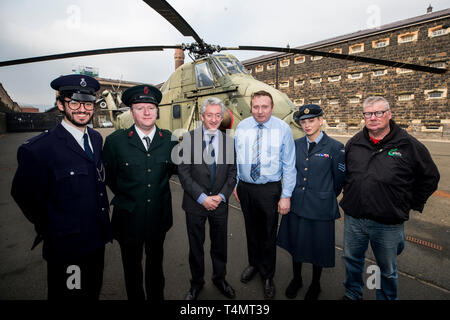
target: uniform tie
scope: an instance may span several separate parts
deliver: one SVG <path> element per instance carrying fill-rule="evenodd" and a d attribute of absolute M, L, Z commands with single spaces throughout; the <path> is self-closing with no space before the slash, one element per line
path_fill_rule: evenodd
<path fill-rule="evenodd" d="M 151 139 L 147 136 L 144 136 L 143 139 L 145 140 L 147 147 L 147 151 L 149 148 L 151 143 Z"/>
<path fill-rule="evenodd" d="M 216 170 L 215 151 L 212 143 L 215 136 L 216 135 L 209 135 L 210 138 L 208 146 L 208 154 L 210 154 L 213 159 L 213 163 L 209 165 L 210 175 L 210 183 L 211 191 L 214 185 Z"/>
<path fill-rule="evenodd" d="M 94 157 L 93 152 L 89 145 L 89 142 L 87 133 L 86 132 L 83 136 L 84 144 L 84 149 L 88 157 L 92 160 L 94 160 Z"/>
<path fill-rule="evenodd" d="M 316 144 L 315 142 L 310 142 L 309 145 L 308 153 L 309 155 Z"/>
<path fill-rule="evenodd" d="M 262 124 L 258 124 L 257 138 L 253 147 L 253 160 L 252 162 L 250 175 L 253 180 L 256 181 L 260 176 L 260 169 L 261 165 L 260 160 L 261 147 L 262 131 L 263 126 Z"/>

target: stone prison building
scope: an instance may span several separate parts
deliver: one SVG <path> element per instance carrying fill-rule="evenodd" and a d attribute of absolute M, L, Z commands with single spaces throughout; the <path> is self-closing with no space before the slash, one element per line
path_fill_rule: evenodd
<path fill-rule="evenodd" d="M 327 132 L 338 134 L 353 134 L 363 126 L 362 105 L 365 98 L 372 95 L 381 95 L 387 98 L 391 106 L 394 120 L 404 128 L 417 137 L 421 138 L 450 139 L 450 113 L 448 91 L 449 73 L 435 74 L 370 64 L 359 63 L 335 59 L 283 53 L 274 53 L 243 61 L 244 65 L 255 78 L 277 88 L 287 94 L 296 106 L 313 103 L 318 104 L 323 108 L 326 122 L 325 128 Z M 450 42 L 450 8 L 432 13 L 430 7 L 426 14 L 384 25 L 378 28 L 365 30 L 302 46 L 295 48 L 365 56 L 375 58 L 398 61 L 448 69 Z"/>

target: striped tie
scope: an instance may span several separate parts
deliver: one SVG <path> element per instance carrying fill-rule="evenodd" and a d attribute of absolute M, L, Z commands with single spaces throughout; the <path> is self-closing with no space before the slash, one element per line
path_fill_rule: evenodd
<path fill-rule="evenodd" d="M 262 131 L 263 125 L 258 123 L 258 127 L 257 136 L 254 146 L 253 144 L 253 156 L 250 175 L 254 182 L 255 181 L 260 177 L 260 169 L 261 165 L 260 160 L 261 147 Z"/>
<path fill-rule="evenodd" d="M 210 139 L 209 141 L 208 148 L 208 154 L 210 154 L 213 159 L 213 163 L 209 165 L 210 175 L 210 185 L 211 191 L 213 188 L 215 179 L 216 169 L 215 152 L 213 144 L 214 135 L 208 135 Z"/>
<path fill-rule="evenodd" d="M 143 139 L 145 140 L 146 144 L 146 149 L 148 150 L 150 146 L 151 142 L 151 140 L 148 136 L 144 136 Z"/>
<path fill-rule="evenodd" d="M 86 153 L 91 160 L 94 160 L 94 156 L 92 150 L 89 145 L 88 136 L 86 133 L 83 135 L 84 145 L 84 149 Z"/>

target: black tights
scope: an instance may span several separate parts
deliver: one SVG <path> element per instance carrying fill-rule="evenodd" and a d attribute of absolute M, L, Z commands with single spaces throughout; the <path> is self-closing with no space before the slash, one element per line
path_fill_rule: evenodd
<path fill-rule="evenodd" d="M 302 262 L 296 262 L 293 258 L 293 268 L 294 278 L 299 280 L 300 279 L 302 278 L 301 274 L 302 270 Z M 318 284 L 320 281 L 320 279 L 322 271 L 323 268 L 319 266 L 313 265 L 313 274 L 312 283 L 314 283 Z"/>

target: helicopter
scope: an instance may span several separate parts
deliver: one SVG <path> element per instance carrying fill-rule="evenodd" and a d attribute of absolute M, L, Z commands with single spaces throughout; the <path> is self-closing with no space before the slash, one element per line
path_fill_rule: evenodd
<path fill-rule="evenodd" d="M 273 115 L 287 122 L 291 128 L 295 139 L 305 135 L 300 127 L 293 119 L 297 109 L 286 94 L 252 77 L 236 57 L 223 51 L 241 50 L 279 52 L 284 53 L 317 56 L 374 64 L 439 74 L 446 73 L 446 69 L 353 55 L 305 49 L 258 46 L 223 47 L 206 43 L 174 8 L 166 0 L 144 0 L 144 2 L 156 11 L 178 30 L 184 36 L 194 38 L 195 42 L 190 44 L 125 47 L 90 50 L 5 61 L 0 61 L 0 67 L 28 63 L 84 56 L 128 52 L 151 51 L 160 51 L 168 49 L 174 49 L 188 52 L 193 61 L 184 64 L 178 68 L 161 87 L 163 98 L 159 106 L 159 117 L 156 124 L 160 127 L 174 132 L 178 129 L 189 130 L 196 128 L 200 122 L 200 104 L 209 97 L 215 96 L 223 100 L 227 110 L 221 125 L 221 130 L 234 129 L 242 119 L 251 116 L 250 96 L 254 91 L 264 90 L 270 92 L 273 97 L 274 105 Z M 127 128 L 134 123 L 128 108 L 121 108 L 121 90 L 103 91 L 100 105 L 109 111 L 115 128 Z"/>

